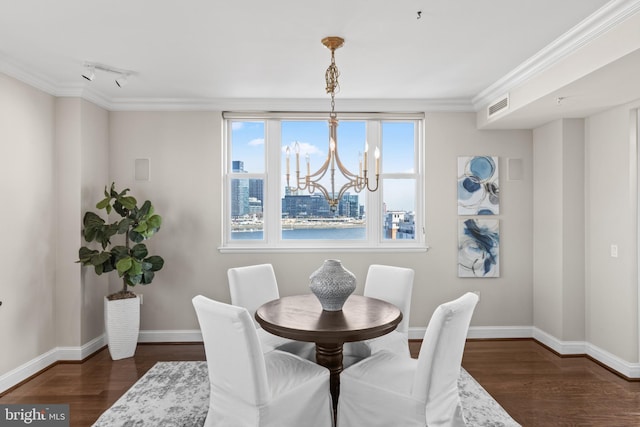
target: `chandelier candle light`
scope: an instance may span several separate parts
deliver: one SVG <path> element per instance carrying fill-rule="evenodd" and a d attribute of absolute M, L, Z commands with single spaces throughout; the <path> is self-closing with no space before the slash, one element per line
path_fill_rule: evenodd
<path fill-rule="evenodd" d="M 357 193 L 365 189 L 372 192 L 378 190 L 380 153 L 379 148 L 375 148 L 375 187 L 371 188 L 369 184 L 368 169 L 368 145 L 365 141 L 364 157 L 359 156 L 359 169 L 358 174 L 354 174 L 343 165 L 338 154 L 337 135 L 338 120 L 335 111 L 335 93 L 339 91 L 339 71 L 335 63 L 335 50 L 343 46 L 345 39 L 338 37 L 327 37 L 322 40 L 322 44 L 331 50 L 331 63 L 325 73 L 326 91 L 331 97 L 331 111 L 329 115 L 329 151 L 325 163 L 312 175 L 309 155 L 305 155 L 306 163 L 306 176 L 300 176 L 300 147 L 298 142 L 295 143 L 296 169 L 295 186 L 290 186 L 290 148 L 286 147 L 286 173 L 287 187 L 291 190 L 306 190 L 312 195 L 317 189 L 323 194 L 329 204 L 331 211 L 335 212 L 342 197 L 347 190 L 352 189 Z M 335 175 L 336 166 L 347 182 L 336 191 Z M 330 189 L 328 189 L 319 182 L 329 170 L 330 173 Z"/>

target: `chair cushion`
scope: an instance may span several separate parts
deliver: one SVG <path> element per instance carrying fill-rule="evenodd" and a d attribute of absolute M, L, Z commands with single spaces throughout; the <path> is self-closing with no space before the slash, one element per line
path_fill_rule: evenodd
<path fill-rule="evenodd" d="M 337 422 L 339 427 L 388 427 L 392 426 L 413 427 L 422 427 L 426 425 L 425 407 L 426 402 L 415 399 L 411 394 L 411 388 L 417 360 L 400 356 L 389 351 L 380 351 L 352 366 L 341 373 L 341 392 L 338 404 L 338 418 Z"/>
<path fill-rule="evenodd" d="M 393 332 L 371 340 L 367 340 L 366 342 L 372 354 L 384 350 L 393 352 L 404 357 L 410 358 L 410 354 L 407 335 L 397 331 L 391 331 Z"/>
<path fill-rule="evenodd" d="M 270 392 L 274 399 L 283 394 L 293 391 L 298 387 L 306 385 L 310 382 L 318 380 L 322 381 L 326 380 L 328 374 L 328 370 L 321 366 L 303 359 L 293 354 L 282 351 L 276 350 L 265 354 L 265 361 Z"/>
<path fill-rule="evenodd" d="M 370 356 L 375 353 L 382 351 L 388 351 L 396 353 L 402 357 L 411 358 L 408 343 L 408 339 L 406 335 L 397 331 L 393 331 L 380 337 L 364 341 L 345 343 L 343 351 L 344 355 L 344 360 L 343 364 L 345 368 L 349 367 L 355 363 Z"/>
<path fill-rule="evenodd" d="M 384 389 L 408 396 L 410 396 L 417 364 L 417 360 L 389 351 L 384 350 L 378 352 L 367 358 L 359 362 L 342 372 L 341 378 L 348 377 L 357 380 L 362 380 L 375 387 L 379 387 Z"/>
<path fill-rule="evenodd" d="M 311 342 L 305 342 L 292 340 L 275 335 L 268 332 L 261 328 L 256 330 L 263 353 L 267 353 L 275 350 L 279 350 L 294 354 L 299 356 L 306 360 L 315 361 L 315 344 Z"/>
<path fill-rule="evenodd" d="M 279 347 L 288 343 L 292 341 L 291 340 L 272 334 L 268 332 L 261 328 L 256 329 L 256 330 L 263 353 L 267 353 L 274 350 Z"/>

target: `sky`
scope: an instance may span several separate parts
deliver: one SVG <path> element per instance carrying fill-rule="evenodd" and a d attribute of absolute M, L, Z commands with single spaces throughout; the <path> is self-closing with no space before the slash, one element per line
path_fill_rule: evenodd
<path fill-rule="evenodd" d="M 279 145 L 282 176 L 282 189 L 286 184 L 285 176 L 286 164 L 286 147 L 290 147 L 290 184 L 294 185 L 296 165 L 295 144 L 298 143 L 300 154 L 299 158 L 301 176 L 307 173 L 306 158 L 308 153 L 312 175 L 323 164 L 327 157 L 329 146 L 328 142 L 329 136 L 328 123 L 324 121 L 281 121 L 281 141 L 274 141 Z M 412 172 L 414 165 L 414 122 L 384 122 L 382 128 L 382 141 L 380 167 L 382 173 L 395 173 Z M 261 121 L 253 122 L 233 122 L 232 135 L 231 160 L 240 160 L 244 162 L 244 171 L 261 174 L 265 169 L 265 123 Z M 358 173 L 360 160 L 364 158 L 365 144 L 367 139 L 365 122 L 340 120 L 338 127 L 338 154 L 343 164 L 353 173 Z M 411 211 L 415 210 L 414 199 L 415 186 L 413 181 L 394 179 L 385 179 L 380 187 L 388 210 L 400 210 Z M 375 173 L 374 147 L 370 146 L 368 151 L 369 167 L 369 178 Z M 360 192 L 360 204 L 364 204 L 364 192 Z M 336 185 L 344 183 L 337 178 L 341 175 L 336 173 Z M 326 176 L 322 183 L 328 186 Z M 351 194 L 356 193 L 350 189 Z"/>

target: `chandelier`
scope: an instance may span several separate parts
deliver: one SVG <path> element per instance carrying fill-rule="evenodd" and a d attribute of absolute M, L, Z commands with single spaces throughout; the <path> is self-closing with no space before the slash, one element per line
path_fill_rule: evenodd
<path fill-rule="evenodd" d="M 317 190 L 322 193 L 329 205 L 331 211 L 335 212 L 344 193 L 350 189 L 357 193 L 365 189 L 372 192 L 378 190 L 380 152 L 377 146 L 374 153 L 375 161 L 375 187 L 370 188 L 368 173 L 368 146 L 365 142 L 364 156 L 359 156 L 359 169 L 358 174 L 353 173 L 346 168 L 341 161 L 338 152 L 337 128 L 338 124 L 337 114 L 335 112 L 335 93 L 339 91 L 339 85 L 338 78 L 340 73 L 335 63 L 335 50 L 343 46 L 345 39 L 338 37 L 326 37 L 320 42 L 331 51 L 331 63 L 325 73 L 326 91 L 331 97 L 331 111 L 329 115 L 329 148 L 327 157 L 322 166 L 314 173 L 310 173 L 310 161 L 308 153 L 306 157 L 306 164 L 307 168 L 306 175 L 300 176 L 300 152 L 299 145 L 296 141 L 295 147 L 296 165 L 294 186 L 290 186 L 290 148 L 286 147 L 286 176 L 287 186 L 290 191 L 305 190 L 312 194 Z M 346 181 L 338 190 L 336 186 L 336 168 Z M 319 183 L 325 176 L 329 171 L 329 179 L 328 188 Z"/>

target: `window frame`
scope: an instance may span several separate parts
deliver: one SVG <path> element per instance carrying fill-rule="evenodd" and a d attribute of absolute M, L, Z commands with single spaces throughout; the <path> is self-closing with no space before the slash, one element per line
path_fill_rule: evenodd
<path fill-rule="evenodd" d="M 384 173 L 384 162 L 381 162 L 380 187 L 376 192 L 363 191 L 358 194 L 365 198 L 366 214 L 366 238 L 362 240 L 328 240 L 316 239 L 312 240 L 282 239 L 282 191 L 280 187 L 284 174 L 281 134 L 281 122 L 292 120 L 328 120 L 328 113 L 279 112 L 275 113 L 223 112 L 222 159 L 223 188 L 222 195 L 222 242 L 219 248 L 220 252 L 279 252 L 368 251 L 424 251 L 428 250 L 425 233 L 424 160 L 424 113 L 338 113 L 338 121 L 354 120 L 365 121 L 367 140 L 371 153 L 379 146 L 384 158 L 384 147 L 382 147 L 382 122 L 415 122 L 414 140 L 413 173 L 399 172 Z M 265 195 L 263 202 L 263 240 L 231 239 L 231 180 L 240 177 L 244 179 L 259 178 L 263 179 L 263 191 Z M 385 179 L 412 179 L 415 183 L 415 239 L 385 239 L 383 229 L 383 208 L 382 203 Z M 257 121 L 264 122 L 264 146 L 265 164 L 263 172 L 253 173 L 232 173 L 232 145 L 231 141 L 232 123 L 239 121 Z"/>

